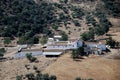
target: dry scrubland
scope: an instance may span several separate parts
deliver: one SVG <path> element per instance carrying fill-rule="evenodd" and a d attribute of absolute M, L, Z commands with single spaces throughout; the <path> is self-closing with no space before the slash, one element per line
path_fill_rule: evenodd
<path fill-rule="evenodd" d="M 55 58 L 45 58 L 44 56 L 38 57 L 37 57 L 39 61 L 38 63 L 30 63 L 27 59 L 23 59 L 11 60 L 4 62 L 0 62 L 0 80 L 16 80 L 16 75 L 24 75 L 28 73 L 35 73 L 35 69 L 34 71 L 33 68 L 34 65 L 38 67 L 38 70 L 41 70 L 43 74 L 44 73 L 49 73 L 51 75 L 56 75 L 58 79 L 59 80 L 73 80 L 77 77 L 86 78 L 93 78 L 95 80 L 120 80 L 120 69 L 119 71 L 120 63 L 120 51 L 113 49 L 112 52 L 107 55 L 102 56 L 98 56 L 92 55 L 90 57 L 83 59 L 82 59 L 78 61 L 73 61 L 73 60 L 70 55 L 70 53 L 67 53 L 63 55 L 56 60 Z M 26 64 L 30 65 L 30 70 L 27 70 L 25 67 Z M 116 60 L 116 55 L 119 56 Z"/>
<path fill-rule="evenodd" d="M 24 75 L 28 73 L 35 73 L 35 70 L 33 70 L 33 66 L 35 66 L 39 69 L 38 70 L 42 71 L 44 69 L 50 64 L 55 61 L 55 58 L 46 58 L 43 56 L 39 57 L 36 58 L 40 61 L 37 63 L 30 63 L 26 58 L 22 59 L 17 59 L 11 60 L 4 62 L 0 62 L 0 80 L 16 80 L 16 75 Z M 28 67 L 31 69 L 27 70 L 25 67 L 26 64 L 31 66 Z"/>
<path fill-rule="evenodd" d="M 57 60 L 57 61 L 46 68 L 45 71 L 42 72 L 47 73 L 54 75 L 56 75 L 58 78 L 58 80 L 73 80 L 77 77 L 86 78 L 93 78 L 95 80 L 120 80 L 120 69 L 119 71 L 120 64 L 120 60 L 108 59 L 110 56 L 104 57 L 93 56 L 89 58 L 78 61 L 74 61 L 71 59 L 69 54 L 66 54 L 64 55 Z"/>

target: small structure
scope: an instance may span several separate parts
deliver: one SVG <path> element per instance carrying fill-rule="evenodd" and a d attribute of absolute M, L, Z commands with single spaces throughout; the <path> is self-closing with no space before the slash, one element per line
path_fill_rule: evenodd
<path fill-rule="evenodd" d="M 64 49 L 62 50 L 71 49 L 76 49 L 82 46 L 83 44 L 83 42 L 78 39 L 70 39 L 67 41 L 56 41 L 48 42 L 47 48 L 45 49 Z M 54 40 L 54 39 L 53 38 L 53 40 Z M 50 43 L 51 43 L 51 44 L 50 45 Z"/>
<path fill-rule="evenodd" d="M 54 37 L 55 41 L 61 41 L 59 40 L 63 37 L 60 35 L 55 35 Z"/>
<path fill-rule="evenodd" d="M 44 55 L 47 57 L 58 57 L 64 52 L 43 52 L 43 56 Z"/>
<path fill-rule="evenodd" d="M 17 45 L 20 47 L 18 48 L 25 49 L 29 46 L 26 44 L 22 45 Z"/>

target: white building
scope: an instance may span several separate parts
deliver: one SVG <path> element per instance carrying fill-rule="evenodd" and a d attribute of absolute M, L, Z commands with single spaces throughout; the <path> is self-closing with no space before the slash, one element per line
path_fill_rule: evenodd
<path fill-rule="evenodd" d="M 92 53 L 97 54 L 102 54 L 104 50 L 105 52 L 107 48 L 105 44 L 98 43 L 100 44 L 96 43 L 86 43 L 86 48 L 85 46 L 84 50 L 87 54 L 91 53 L 92 55 Z"/>
<path fill-rule="evenodd" d="M 71 39 L 67 41 L 54 41 L 54 39 L 48 40 L 48 44 L 46 49 L 63 49 L 63 50 L 66 50 L 66 49 L 76 49 L 80 47 L 83 45 L 83 42 L 77 39 Z M 52 41 L 53 40 L 53 41 Z M 50 41 L 50 42 L 49 41 Z M 51 44 L 50 43 L 51 43 Z"/>

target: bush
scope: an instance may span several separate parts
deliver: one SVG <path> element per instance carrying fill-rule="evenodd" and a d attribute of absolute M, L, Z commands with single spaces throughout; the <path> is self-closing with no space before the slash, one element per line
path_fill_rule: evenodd
<path fill-rule="evenodd" d="M 33 66 L 33 69 L 35 70 L 39 69 L 35 66 Z"/>
<path fill-rule="evenodd" d="M 63 37 L 59 40 L 63 41 L 67 41 L 68 40 L 68 36 L 65 32 L 61 32 L 60 35 Z"/>
<path fill-rule="evenodd" d="M 3 57 L 5 52 L 6 52 L 4 48 L 0 48 L 0 57 Z"/>
<path fill-rule="evenodd" d="M 29 80 L 35 80 L 35 77 L 33 73 L 29 73 L 31 74 L 26 74 L 26 76 L 28 79 Z"/>
<path fill-rule="evenodd" d="M 27 59 L 31 62 L 35 62 L 37 59 L 37 58 L 32 56 L 32 53 L 27 53 L 26 55 Z"/>
<path fill-rule="evenodd" d="M 57 80 L 57 77 L 55 75 L 51 75 L 49 79 L 50 80 Z"/>
<path fill-rule="evenodd" d="M 6 45 L 11 43 L 11 39 L 9 37 L 5 37 L 7 38 L 4 38 L 4 44 Z"/>
<path fill-rule="evenodd" d="M 79 47 L 79 48 L 72 51 L 72 55 L 71 55 L 73 59 L 77 59 L 81 56 L 87 55 L 84 53 L 84 47 Z"/>
<path fill-rule="evenodd" d="M 54 24 L 53 23 L 52 27 L 54 30 L 58 30 L 58 25 Z"/>
<path fill-rule="evenodd" d="M 49 74 L 43 74 L 43 79 L 45 80 L 49 80 Z"/>
<path fill-rule="evenodd" d="M 108 40 L 106 40 L 106 44 L 110 46 L 111 48 L 115 48 L 116 42 L 117 41 L 113 40 L 110 36 Z"/>
<path fill-rule="evenodd" d="M 94 37 L 94 33 L 91 29 L 89 32 L 85 32 L 81 34 L 81 38 L 85 41 L 90 40 L 92 39 L 93 41 Z"/>
<path fill-rule="evenodd" d="M 78 77 L 74 80 L 83 80 L 79 77 Z"/>
<path fill-rule="evenodd" d="M 38 59 L 36 57 L 32 57 L 30 60 L 32 62 L 34 62 Z"/>
<path fill-rule="evenodd" d="M 20 75 L 16 76 L 16 80 L 22 80 L 22 76 L 23 75 L 19 76 Z"/>
<path fill-rule="evenodd" d="M 76 26 L 80 26 L 80 22 L 79 24 L 78 20 L 73 20 L 74 25 Z"/>
<path fill-rule="evenodd" d="M 89 79 L 83 79 L 79 77 L 78 77 L 74 79 L 77 80 L 95 80 L 91 78 Z"/>
<path fill-rule="evenodd" d="M 47 38 L 45 37 L 41 37 L 40 40 L 39 40 L 42 45 L 46 44 L 47 42 Z"/>

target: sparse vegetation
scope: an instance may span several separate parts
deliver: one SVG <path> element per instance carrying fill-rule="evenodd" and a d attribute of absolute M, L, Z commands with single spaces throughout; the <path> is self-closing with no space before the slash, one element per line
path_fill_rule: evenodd
<path fill-rule="evenodd" d="M 45 74 L 37 73 L 36 75 L 32 73 L 27 74 L 25 75 L 28 80 L 57 80 L 57 77 L 54 75 L 49 76 L 49 74 Z M 22 76 L 18 76 L 17 75 L 16 80 L 22 80 Z"/>
<path fill-rule="evenodd" d="M 83 15 L 84 17 L 84 14 L 83 10 L 77 7 L 73 6 L 71 8 L 72 12 L 73 10 L 72 17 L 75 18 L 81 19 L 82 17 Z"/>
<path fill-rule="evenodd" d="M 74 79 L 77 80 L 95 80 L 91 78 L 89 79 L 83 79 L 79 77 L 78 77 Z"/>
<path fill-rule="evenodd" d="M 93 15 L 88 14 L 86 17 L 87 24 L 91 24 L 95 27 L 97 24 L 96 19 L 95 21 L 94 17 L 91 16 Z"/>

